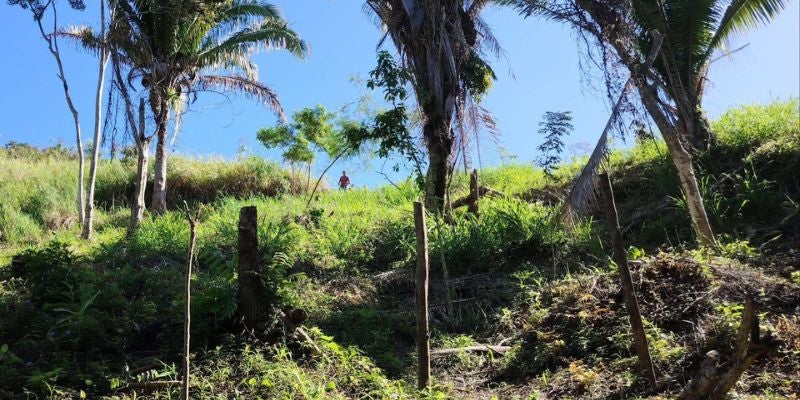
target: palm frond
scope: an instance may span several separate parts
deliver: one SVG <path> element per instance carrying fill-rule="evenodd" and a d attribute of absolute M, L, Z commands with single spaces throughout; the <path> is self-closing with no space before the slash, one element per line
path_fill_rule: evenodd
<path fill-rule="evenodd" d="M 608 134 L 618 118 L 628 91 L 633 84 L 633 79 L 629 78 L 625 84 L 613 108 L 611 114 L 589 159 L 577 177 L 560 210 L 559 216 L 566 227 L 573 227 L 578 217 L 585 215 L 596 202 L 597 198 L 598 171 L 607 157 L 609 151 L 608 146 Z M 650 32 L 653 42 L 649 53 L 642 66 L 646 70 L 650 69 L 662 46 L 663 37 L 656 29 Z"/>
<path fill-rule="evenodd" d="M 725 10 L 714 35 L 710 42 L 708 51 L 710 52 L 722 46 L 730 37 L 734 33 L 757 27 L 761 25 L 765 25 L 774 19 L 788 4 L 788 0 L 733 0 Z"/>
<path fill-rule="evenodd" d="M 101 37 L 89 27 L 85 26 L 71 26 L 64 29 L 56 31 L 56 36 L 72 41 L 91 53 L 98 53 L 105 45 L 103 38 Z"/>
<path fill-rule="evenodd" d="M 282 122 L 286 122 L 286 116 L 275 91 L 261 83 L 243 76 L 234 75 L 230 76 L 212 75 L 202 75 L 197 78 L 196 88 L 200 90 L 218 89 L 226 91 L 242 93 L 251 98 L 263 103 L 277 115 Z"/>
<path fill-rule="evenodd" d="M 240 0 L 235 2 L 228 8 L 222 12 L 219 20 L 226 21 L 237 20 L 245 22 L 255 17 L 259 17 L 265 19 L 278 19 L 282 18 L 279 9 L 274 5 L 255 0 Z"/>
<path fill-rule="evenodd" d="M 592 206 L 596 204 L 598 195 L 598 171 L 607 158 L 609 152 L 608 145 L 608 135 L 609 129 L 605 129 L 601 135 L 592 153 L 573 184 L 561 208 L 559 215 L 562 222 L 568 227 L 574 227 L 578 218 L 588 213 Z M 612 119 L 616 117 L 612 113 Z"/>
<path fill-rule="evenodd" d="M 246 48 L 251 49 L 255 46 L 264 46 L 267 50 L 274 49 L 285 49 L 299 58 L 304 58 L 308 50 L 308 45 L 299 35 L 289 28 L 287 23 L 282 20 L 269 19 L 235 33 L 221 42 L 208 41 L 204 43 L 197 59 L 202 60 L 207 59 L 214 60 L 218 58 L 218 53 L 228 52 L 235 48 Z"/>
<path fill-rule="evenodd" d="M 227 51 L 222 51 L 211 54 L 207 57 L 200 60 L 198 63 L 203 71 L 211 71 L 219 73 L 226 71 L 236 73 L 240 73 L 253 80 L 258 79 L 258 66 L 251 60 L 251 52 L 241 46 L 228 49 Z"/>

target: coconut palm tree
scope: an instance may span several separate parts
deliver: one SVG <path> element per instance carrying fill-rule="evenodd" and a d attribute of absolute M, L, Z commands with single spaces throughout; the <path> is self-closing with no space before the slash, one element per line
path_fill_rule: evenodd
<path fill-rule="evenodd" d="M 734 34 L 769 22 L 787 5 L 786 0 L 520 0 L 499 1 L 516 7 L 524 15 L 536 14 L 570 23 L 582 33 L 595 38 L 605 54 L 614 54 L 623 67 L 631 76 L 645 109 L 658 127 L 678 172 L 687 207 L 700 243 L 704 245 L 714 245 L 714 235 L 706 214 L 693 166 L 691 148 L 702 150 L 707 148 L 712 138 L 708 123 L 701 110 L 701 103 L 709 68 L 716 55 L 722 50 Z M 644 61 L 653 43 L 651 31 L 658 31 L 664 39 L 659 54 L 651 68 L 644 68 Z"/>
<path fill-rule="evenodd" d="M 484 50 L 500 50 L 487 25 L 480 17 L 480 13 L 490 1 L 484 0 L 366 0 L 365 9 L 374 14 L 383 26 L 387 36 L 393 42 L 410 76 L 422 118 L 422 133 L 428 152 L 428 166 L 425 201 L 428 208 L 436 212 L 443 210 L 447 195 L 447 190 L 452 172 L 455 150 L 459 148 L 458 125 L 465 118 L 471 107 L 489 87 L 495 75 L 484 58 Z"/>
<path fill-rule="evenodd" d="M 147 93 L 156 128 L 155 174 L 151 208 L 154 212 L 166 211 L 167 163 L 167 133 L 170 115 L 199 92 L 210 90 L 238 92 L 263 102 L 281 118 L 285 117 L 276 93 L 258 80 L 258 69 L 250 57 L 258 49 L 283 49 L 302 59 L 307 52 L 307 45 L 288 25 L 273 5 L 257 0 L 226 0 L 202 2 L 195 0 L 110 0 L 114 18 L 109 34 L 109 44 L 118 55 L 118 61 L 128 67 L 128 83 L 138 81 Z M 84 29 L 72 31 L 72 36 L 79 39 L 88 47 L 99 46 L 100 42 L 90 30 Z"/>
<path fill-rule="evenodd" d="M 649 37 L 641 34 L 656 29 L 664 36 L 664 44 L 660 57 L 653 67 L 661 87 L 666 91 L 674 106 L 674 115 L 687 143 L 699 150 L 705 150 L 713 138 L 708 122 L 702 113 L 701 106 L 709 66 L 718 52 L 724 50 L 733 34 L 768 23 L 788 4 L 787 0 L 742 0 L 668 1 L 636 0 L 631 2 L 633 17 L 637 24 L 637 47 L 646 50 L 650 44 Z"/>

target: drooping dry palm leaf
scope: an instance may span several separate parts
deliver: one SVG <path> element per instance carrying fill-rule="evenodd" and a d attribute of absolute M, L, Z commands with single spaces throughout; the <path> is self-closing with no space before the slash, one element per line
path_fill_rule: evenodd
<path fill-rule="evenodd" d="M 629 78 L 622 90 L 595 148 L 574 183 L 563 204 L 559 214 L 562 221 L 567 227 L 574 227 L 578 217 L 586 214 L 596 203 L 597 198 L 598 172 L 600 168 L 607 159 L 608 151 L 608 134 L 618 118 L 627 92 L 634 82 Z M 656 31 L 652 31 L 653 44 L 650 53 L 642 66 L 646 72 L 651 66 L 661 47 L 663 37 Z"/>
<path fill-rule="evenodd" d="M 255 100 L 262 102 L 279 116 L 281 121 L 286 121 L 286 116 L 283 110 L 277 95 L 273 90 L 260 82 L 249 79 L 247 77 L 234 75 L 227 76 L 202 75 L 197 78 L 197 89 L 205 91 L 214 88 L 232 92 L 243 93 Z"/>

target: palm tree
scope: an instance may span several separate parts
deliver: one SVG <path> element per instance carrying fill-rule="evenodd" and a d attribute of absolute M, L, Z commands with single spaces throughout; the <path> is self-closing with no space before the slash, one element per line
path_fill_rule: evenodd
<path fill-rule="evenodd" d="M 428 151 L 429 162 L 426 180 L 426 206 L 436 212 L 442 211 L 447 197 L 447 190 L 452 172 L 455 152 L 463 138 L 457 137 L 458 126 L 488 88 L 494 75 L 484 57 L 484 49 L 499 51 L 499 47 L 487 25 L 480 17 L 480 13 L 489 2 L 488 0 L 366 0 L 365 9 L 374 14 L 386 30 L 386 35 L 392 40 L 410 76 L 417 102 L 423 118 L 422 125 L 423 138 Z"/>
<path fill-rule="evenodd" d="M 706 150 L 713 138 L 710 127 L 701 109 L 707 73 L 717 51 L 723 50 L 733 34 L 768 23 L 786 6 L 787 0 L 754 0 L 656 1 L 636 0 L 631 2 L 633 17 L 637 24 L 638 47 L 645 51 L 650 45 L 649 37 L 640 34 L 655 29 L 665 37 L 660 59 L 653 66 L 660 85 L 667 93 L 675 108 L 672 113 L 676 118 L 686 142 L 699 150 Z"/>
<path fill-rule="evenodd" d="M 583 33 L 595 37 L 603 51 L 614 54 L 632 78 L 644 107 L 658 127 L 678 172 L 687 207 L 700 243 L 704 245 L 714 245 L 715 239 L 703 203 L 694 170 L 690 149 L 705 150 L 712 138 L 708 123 L 701 110 L 701 104 L 707 73 L 716 53 L 725 46 L 733 34 L 769 22 L 786 6 L 785 0 L 578 0 L 500 0 L 517 7 L 523 15 L 539 14 L 556 20 L 568 22 Z M 663 44 L 658 57 L 651 68 L 645 68 L 643 62 L 653 43 L 650 32 L 656 30 L 663 36 Z"/>
<path fill-rule="evenodd" d="M 147 92 L 156 127 L 155 175 L 151 209 L 156 212 L 166 211 L 167 135 L 170 113 L 200 91 L 213 90 L 238 92 L 265 103 L 283 120 L 285 116 L 275 91 L 258 81 L 258 69 L 250 57 L 257 49 L 284 49 L 301 58 L 307 53 L 307 45 L 288 25 L 274 6 L 257 0 L 225 0 L 213 2 L 199 2 L 195 0 L 111 0 L 111 7 L 114 17 L 109 34 L 109 42 L 120 63 L 128 67 L 128 84 L 137 78 Z M 91 31 L 85 28 L 72 34 L 88 47 L 97 46 L 101 43 Z"/>

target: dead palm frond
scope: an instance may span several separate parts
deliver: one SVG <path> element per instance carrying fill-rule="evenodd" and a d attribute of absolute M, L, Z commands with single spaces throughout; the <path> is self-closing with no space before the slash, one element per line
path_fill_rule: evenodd
<path fill-rule="evenodd" d="M 632 78 L 629 78 L 612 110 L 611 114 L 592 153 L 573 184 L 565 199 L 559 214 L 562 221 L 566 226 L 571 227 L 575 226 L 577 218 L 588 213 L 597 202 L 599 178 L 599 170 L 607 160 L 608 152 L 608 140 L 609 132 L 615 124 L 620 116 L 620 112 L 626 96 L 633 83 Z M 643 65 L 644 70 L 649 70 L 661 47 L 662 37 L 657 31 L 650 31 L 653 39 L 653 45 L 649 54 Z"/>

